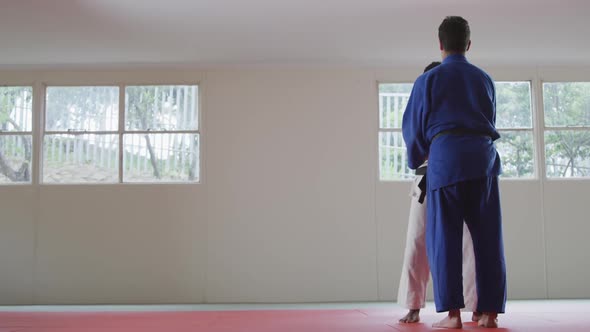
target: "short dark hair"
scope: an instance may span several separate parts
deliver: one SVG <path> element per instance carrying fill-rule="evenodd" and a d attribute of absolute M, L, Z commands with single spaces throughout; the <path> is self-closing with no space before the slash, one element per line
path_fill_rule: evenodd
<path fill-rule="evenodd" d="M 470 28 L 467 20 L 459 16 L 447 16 L 443 21 L 439 27 L 438 33 L 440 41 L 444 50 L 450 52 L 464 53 L 467 49 L 470 39 Z"/>
<path fill-rule="evenodd" d="M 431 63 L 424 69 L 424 73 L 425 73 L 430 70 L 440 65 L 442 63 L 440 62 L 436 62 L 436 61 Z"/>

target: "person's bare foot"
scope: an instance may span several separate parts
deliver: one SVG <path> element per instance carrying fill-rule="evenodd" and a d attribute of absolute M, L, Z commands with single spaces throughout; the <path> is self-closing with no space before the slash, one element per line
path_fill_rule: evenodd
<path fill-rule="evenodd" d="M 404 317 L 399 320 L 400 323 L 416 323 L 420 321 L 420 319 L 419 315 L 420 309 L 410 309 L 408 313 Z"/>
<path fill-rule="evenodd" d="M 498 327 L 497 320 L 497 313 L 485 312 L 484 312 L 478 322 L 478 326 L 488 328 L 496 328 Z"/>
<path fill-rule="evenodd" d="M 460 310 L 456 309 L 457 310 L 450 310 L 448 316 L 444 319 L 439 322 L 433 324 L 434 329 L 435 328 L 457 329 L 463 328 L 462 327 L 462 323 L 460 314 Z"/>
<path fill-rule="evenodd" d="M 482 314 L 481 312 L 480 312 L 473 312 L 472 317 L 472 322 L 479 322 L 480 318 L 481 320 Z"/>

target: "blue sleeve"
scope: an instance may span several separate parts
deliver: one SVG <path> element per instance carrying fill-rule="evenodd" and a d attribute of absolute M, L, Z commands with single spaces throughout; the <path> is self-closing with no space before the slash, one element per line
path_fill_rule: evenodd
<path fill-rule="evenodd" d="M 426 127 L 425 122 L 427 111 L 429 103 L 427 90 L 425 84 L 424 75 L 418 78 L 414 84 L 410 97 L 403 116 L 402 129 L 403 138 L 406 144 L 408 159 L 408 165 L 410 169 L 416 169 L 426 160 L 428 153 L 429 146 L 425 138 L 425 131 Z"/>

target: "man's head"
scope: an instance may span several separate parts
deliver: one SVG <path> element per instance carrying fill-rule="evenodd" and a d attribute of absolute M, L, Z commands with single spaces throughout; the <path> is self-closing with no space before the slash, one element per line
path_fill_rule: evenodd
<path fill-rule="evenodd" d="M 436 67 L 442 63 L 440 62 L 433 62 L 427 66 L 424 70 L 424 74 L 425 73 L 430 70 Z"/>
<path fill-rule="evenodd" d="M 438 33 L 440 45 L 440 50 L 447 54 L 462 54 L 469 50 L 471 44 L 470 35 L 470 28 L 468 22 L 463 18 L 459 16 L 447 16 L 443 21 L 439 27 Z"/>

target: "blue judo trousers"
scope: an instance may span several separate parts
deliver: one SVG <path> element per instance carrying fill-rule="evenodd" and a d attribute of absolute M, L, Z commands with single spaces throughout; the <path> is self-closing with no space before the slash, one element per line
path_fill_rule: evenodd
<path fill-rule="evenodd" d="M 477 308 L 478 312 L 494 312 L 503 313 L 505 308 L 506 294 L 505 268 L 502 237 L 501 216 L 495 211 L 500 211 L 500 203 L 497 177 L 487 177 L 463 182 L 428 192 L 428 215 L 426 231 L 427 249 L 433 280 L 436 309 L 441 312 L 464 307 L 462 284 L 462 246 L 463 222 L 467 223 L 473 242 L 476 265 L 476 280 L 478 300 Z"/>
<path fill-rule="evenodd" d="M 500 137 L 495 128 L 496 115 L 495 104 L 495 88 L 492 80 L 484 71 L 469 63 L 464 55 L 450 55 L 437 67 L 423 74 L 416 80 L 404 114 L 402 129 L 407 148 L 409 168 L 415 169 L 428 158 L 427 187 L 428 205 L 426 235 L 428 257 L 433 280 L 436 310 L 441 312 L 464 307 L 462 287 L 462 226 L 466 223 L 472 236 L 476 263 L 476 279 L 478 298 L 478 311 L 504 313 L 506 297 L 506 272 L 503 248 L 502 225 L 498 180 L 501 170 L 500 158 L 493 142 Z"/>

